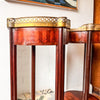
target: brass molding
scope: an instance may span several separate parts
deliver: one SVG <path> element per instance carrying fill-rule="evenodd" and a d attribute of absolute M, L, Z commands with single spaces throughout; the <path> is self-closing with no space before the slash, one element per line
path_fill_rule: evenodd
<path fill-rule="evenodd" d="M 38 17 L 27 17 L 13 18 L 8 18 L 7 21 L 7 26 L 8 28 L 12 27 L 16 28 L 14 27 L 63 27 L 70 28 L 70 20 L 66 18 L 68 17 L 52 17 L 40 16 Z"/>
<path fill-rule="evenodd" d="M 92 24 L 85 24 L 78 28 L 74 29 L 70 29 L 70 31 L 99 31 L 100 29 L 100 24 L 94 24 L 90 23 Z"/>

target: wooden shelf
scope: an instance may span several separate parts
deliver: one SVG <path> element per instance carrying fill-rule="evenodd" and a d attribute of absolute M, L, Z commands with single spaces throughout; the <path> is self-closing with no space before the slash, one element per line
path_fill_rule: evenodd
<path fill-rule="evenodd" d="M 65 92 L 64 96 L 64 100 L 82 100 L 82 91 L 69 91 Z M 89 96 L 88 100 L 100 100 L 98 99 L 92 95 L 90 93 L 89 95 L 88 98 Z"/>

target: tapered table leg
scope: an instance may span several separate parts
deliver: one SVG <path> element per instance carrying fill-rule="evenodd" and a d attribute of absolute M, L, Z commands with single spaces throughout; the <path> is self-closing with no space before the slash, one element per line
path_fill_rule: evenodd
<path fill-rule="evenodd" d="M 35 46 L 32 46 L 32 100 L 35 100 Z"/>
<path fill-rule="evenodd" d="M 11 100 L 17 100 L 17 60 L 16 56 L 17 54 L 16 45 L 13 44 L 13 36 L 12 27 L 10 30 L 10 62 L 11 76 Z"/>
<path fill-rule="evenodd" d="M 65 45 L 63 43 L 63 29 L 62 27 L 59 31 L 59 36 L 58 45 L 56 47 L 56 87 L 55 96 L 55 100 L 64 100 L 64 67 L 65 53 Z"/>
<path fill-rule="evenodd" d="M 84 66 L 83 79 L 83 96 L 82 100 L 88 100 L 89 92 L 89 88 L 90 78 L 90 74 L 91 60 L 91 51 L 92 53 L 91 47 L 92 43 L 91 45 L 91 31 L 89 31 L 87 35 L 87 39 L 88 37 L 87 42 L 85 45 L 85 53 Z"/>

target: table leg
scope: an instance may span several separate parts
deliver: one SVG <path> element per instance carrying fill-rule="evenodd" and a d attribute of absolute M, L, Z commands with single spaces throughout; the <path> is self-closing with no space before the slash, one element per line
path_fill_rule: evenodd
<path fill-rule="evenodd" d="M 16 45 L 13 44 L 13 36 L 12 27 L 10 30 L 10 63 L 11 77 L 11 100 L 17 100 L 17 60 L 16 56 L 17 54 Z"/>
<path fill-rule="evenodd" d="M 60 31 L 59 34 L 58 45 L 56 47 L 56 82 L 55 86 L 56 84 L 56 88 L 55 91 L 56 89 L 55 94 L 55 100 L 64 100 L 64 67 L 65 53 L 65 45 L 63 43 L 63 28 L 62 28 L 58 31 Z"/>
<path fill-rule="evenodd" d="M 91 44 L 92 46 L 91 41 L 91 31 L 89 31 L 87 35 L 87 43 L 85 45 L 85 53 L 84 62 L 84 66 L 83 79 L 83 96 L 82 100 L 88 100 L 89 92 L 89 87 L 90 79 L 90 75 L 91 61 L 91 50 L 92 52 L 91 47 L 92 49 Z"/>
<path fill-rule="evenodd" d="M 32 46 L 32 100 L 35 100 L 35 46 Z"/>

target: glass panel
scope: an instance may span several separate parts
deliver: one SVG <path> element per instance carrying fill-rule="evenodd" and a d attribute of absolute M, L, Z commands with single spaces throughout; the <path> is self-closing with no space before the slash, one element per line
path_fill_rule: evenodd
<path fill-rule="evenodd" d="M 36 49 L 36 100 L 55 100 L 55 61 L 56 63 L 55 58 L 56 60 L 55 55 L 55 46 L 37 46 Z"/>
<path fill-rule="evenodd" d="M 56 60 L 55 51 L 55 46 L 39 46 L 37 47 L 36 48 L 36 63 L 35 65 L 36 71 L 35 70 L 36 75 L 35 79 L 36 85 L 36 94 L 35 99 L 37 100 L 41 99 L 44 100 L 48 99 L 46 100 L 55 100 L 55 58 Z M 17 99 L 20 100 L 27 100 L 31 99 L 31 68 L 32 62 L 30 61 L 32 61 L 31 57 L 32 58 L 31 51 L 31 49 L 32 51 L 31 46 L 18 46 L 17 49 Z"/>
<path fill-rule="evenodd" d="M 30 92 L 31 94 L 31 52 L 30 54 L 31 47 L 29 46 L 18 46 L 17 49 L 17 99 L 20 100 L 29 100 L 31 97 Z"/>
<path fill-rule="evenodd" d="M 78 94 L 74 92 L 74 93 L 70 91 L 82 91 L 83 85 L 82 87 L 83 83 L 83 72 L 84 58 L 84 44 L 69 44 L 66 46 L 65 55 L 65 91 L 67 91 L 65 94 L 67 98 L 67 99 L 74 100 L 75 98 L 75 94 Z M 73 93 L 74 95 L 74 96 L 72 95 Z M 71 96 L 68 96 L 69 95 Z"/>
<path fill-rule="evenodd" d="M 99 46 L 100 48 L 100 43 L 94 43 L 92 49 L 93 50 L 92 55 L 92 60 L 91 73 L 91 83 L 92 85 L 90 91 L 90 93 L 93 88 L 93 92 L 98 96 L 96 97 L 100 96 L 100 52 L 99 48 L 100 50 Z M 99 98 L 100 100 L 100 97 Z"/>

